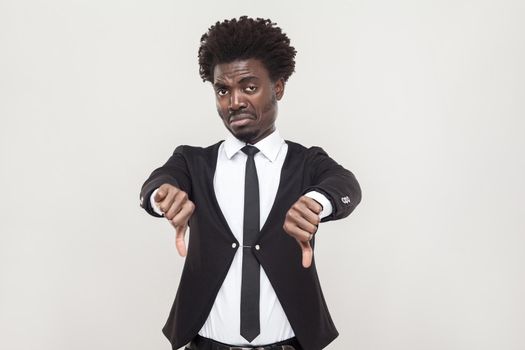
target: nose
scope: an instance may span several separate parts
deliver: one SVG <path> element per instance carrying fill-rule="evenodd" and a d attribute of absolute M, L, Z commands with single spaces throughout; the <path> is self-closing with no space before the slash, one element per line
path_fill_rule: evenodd
<path fill-rule="evenodd" d="M 246 103 L 239 92 L 233 92 L 231 93 L 228 107 L 230 111 L 237 111 L 246 108 Z"/>

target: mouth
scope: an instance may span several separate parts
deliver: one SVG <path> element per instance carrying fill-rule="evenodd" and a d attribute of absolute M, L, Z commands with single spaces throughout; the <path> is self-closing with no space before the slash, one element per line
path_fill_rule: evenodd
<path fill-rule="evenodd" d="M 232 126 L 242 126 L 248 124 L 251 120 L 255 120 L 256 118 L 252 114 L 246 113 L 239 113 L 241 114 L 236 114 L 229 117 L 229 124 Z"/>

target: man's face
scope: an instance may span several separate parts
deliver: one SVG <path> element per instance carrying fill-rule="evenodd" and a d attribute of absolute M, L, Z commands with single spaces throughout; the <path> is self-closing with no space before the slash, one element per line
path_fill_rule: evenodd
<path fill-rule="evenodd" d="M 272 133 L 275 129 L 275 122 L 277 115 L 277 101 L 281 99 L 284 91 L 284 82 L 281 78 L 275 82 L 271 81 L 268 71 L 261 61 L 254 59 L 238 60 L 229 63 L 217 64 L 214 69 L 214 76 L 213 87 L 215 92 L 217 109 L 222 120 L 227 129 L 237 138 L 245 142 L 254 144 Z"/>

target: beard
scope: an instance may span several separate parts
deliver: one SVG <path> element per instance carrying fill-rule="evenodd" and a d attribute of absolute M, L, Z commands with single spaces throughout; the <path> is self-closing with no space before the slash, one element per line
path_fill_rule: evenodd
<path fill-rule="evenodd" d="M 230 132 L 232 135 L 241 141 L 246 143 L 253 144 L 261 139 L 261 135 L 267 136 L 267 135 L 275 130 L 275 126 L 274 124 L 277 112 L 277 99 L 275 94 L 272 94 L 271 98 L 262 108 L 259 113 L 249 108 L 226 113 L 221 113 L 221 109 L 216 109 L 225 126 Z M 244 114 L 250 115 L 255 123 L 233 128 L 230 124 L 230 120 L 233 116 Z M 267 118 L 271 119 L 271 123 L 268 124 L 263 122 L 261 124 L 261 117 L 263 120 Z"/>
<path fill-rule="evenodd" d="M 253 142 L 259 134 L 257 130 L 241 130 L 235 133 L 235 132 L 230 129 L 229 130 L 232 134 L 234 136 L 241 141 L 242 141 L 248 144 L 253 144 Z"/>

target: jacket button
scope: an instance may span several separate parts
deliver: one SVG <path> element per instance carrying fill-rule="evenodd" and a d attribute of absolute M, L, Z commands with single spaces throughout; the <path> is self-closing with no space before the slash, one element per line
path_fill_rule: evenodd
<path fill-rule="evenodd" d="M 236 248 L 237 246 L 237 244 L 236 243 L 232 243 L 232 248 Z"/>
<path fill-rule="evenodd" d="M 260 246 L 258 245 L 256 245 L 255 248 L 256 250 L 260 250 Z"/>

